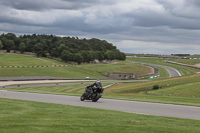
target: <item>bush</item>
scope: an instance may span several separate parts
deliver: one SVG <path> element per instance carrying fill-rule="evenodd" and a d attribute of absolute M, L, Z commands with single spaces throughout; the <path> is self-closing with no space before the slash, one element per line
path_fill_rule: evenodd
<path fill-rule="evenodd" d="M 160 87 L 158 85 L 154 85 L 152 89 L 154 90 L 158 90 Z"/>

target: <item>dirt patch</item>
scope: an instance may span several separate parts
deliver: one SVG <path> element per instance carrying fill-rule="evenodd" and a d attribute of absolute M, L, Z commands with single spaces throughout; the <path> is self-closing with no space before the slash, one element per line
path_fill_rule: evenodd
<path fill-rule="evenodd" d="M 150 72 L 147 74 L 154 74 L 155 72 L 154 68 L 150 67 L 148 68 L 150 68 Z"/>
<path fill-rule="evenodd" d="M 196 64 L 194 66 L 200 67 L 200 63 Z"/>
<path fill-rule="evenodd" d="M 117 64 L 119 62 L 111 62 L 113 63 L 109 63 L 112 64 Z"/>

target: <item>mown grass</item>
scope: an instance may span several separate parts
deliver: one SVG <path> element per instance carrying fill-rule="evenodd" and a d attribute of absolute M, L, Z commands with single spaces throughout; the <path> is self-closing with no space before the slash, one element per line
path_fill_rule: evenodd
<path fill-rule="evenodd" d="M 92 79 L 107 79 L 109 78 L 95 71 L 82 68 L 78 68 L 75 66 L 68 65 L 69 66 L 65 67 L 47 67 L 27 68 L 0 68 L 0 77 L 15 77 L 38 76 L 51 76 L 60 78 L 73 79 L 86 79 L 84 78 L 89 77 Z M 44 66 L 49 65 L 62 64 L 66 65 L 68 64 L 61 62 L 46 58 L 39 58 L 32 55 L 16 54 L 0 54 L 0 62 L 1 66 Z"/>
<path fill-rule="evenodd" d="M 185 57 L 192 58 L 200 58 L 200 55 L 189 55 L 191 56 L 187 56 Z"/>
<path fill-rule="evenodd" d="M 116 133 L 163 133 L 196 133 L 200 132 L 200 126 L 199 128 L 200 121 L 196 120 L 184 119 L 165 117 L 127 113 L 116 111 L 112 111 L 100 109 L 95 109 L 83 107 L 78 107 L 63 105 L 35 102 L 18 100 L 2 99 L 1 97 L 0 102 L 1 111 L 0 109 L 0 132 L 5 133 L 56 133 L 96 133 L 100 132 L 109 133 L 115 132 Z"/>
<path fill-rule="evenodd" d="M 135 94 L 131 93 L 121 94 L 111 94 L 106 92 L 106 93 L 103 97 L 103 98 L 116 99 L 122 100 L 139 101 L 143 102 L 160 103 L 172 104 L 181 105 L 198 106 L 200 106 L 200 98 L 196 97 L 191 97 L 175 96 L 165 96 L 157 95 L 153 95 L 147 94 L 149 95 L 143 94 Z"/>
<path fill-rule="evenodd" d="M 194 83 L 190 83 L 176 86 L 172 87 L 164 88 L 166 89 L 161 89 L 154 91 L 151 92 L 151 93 L 160 95 L 165 96 L 177 96 L 192 97 L 199 97 L 200 99 L 200 82 L 196 82 Z"/>
<path fill-rule="evenodd" d="M 146 82 L 130 83 L 121 83 L 117 84 L 114 86 L 110 87 L 107 91 L 107 92 L 114 93 L 137 93 L 145 91 L 147 88 L 149 89 L 153 87 L 155 85 L 159 85 L 163 89 L 176 86 L 189 84 L 192 83 L 200 82 L 200 75 L 191 75 L 189 76 L 178 77 L 170 78 L 166 78 L 162 79 L 154 80 L 150 82 Z"/>
<path fill-rule="evenodd" d="M 60 78 L 73 79 L 85 79 L 86 77 L 90 77 L 90 79 L 107 79 L 109 78 L 95 71 L 89 70 L 82 68 L 78 68 L 70 66 L 66 66 L 68 67 L 48 67 L 30 68 L 0 68 L 0 77 L 14 77 L 37 76 L 51 76 Z"/>
<path fill-rule="evenodd" d="M 68 85 L 56 86 L 58 85 L 53 86 L 49 86 L 35 87 L 25 87 L 9 88 L 3 88 L 3 90 L 14 91 L 24 92 L 41 93 L 51 94 L 66 95 L 72 95 L 79 96 L 84 93 L 85 87 L 89 85 L 83 84 L 79 84 L 77 85 Z M 104 83 L 106 84 L 101 84 L 104 86 L 110 85 L 110 83 Z"/>
<path fill-rule="evenodd" d="M 194 59 L 168 59 L 172 61 L 181 63 L 186 64 L 192 65 L 199 64 L 200 62 L 200 60 Z"/>
<path fill-rule="evenodd" d="M 158 67 L 160 76 L 160 77 L 164 78 L 162 77 L 169 77 L 170 75 L 166 69 L 164 68 Z"/>
<path fill-rule="evenodd" d="M 179 77 L 162 79 L 154 80 L 150 82 L 130 83 L 119 83 L 105 90 L 106 93 L 108 98 L 114 98 L 128 100 L 144 101 L 151 102 L 158 102 L 165 103 L 180 104 L 189 105 L 200 106 L 200 75 L 189 75 L 191 76 L 187 76 Z M 154 85 L 156 85 L 160 86 L 160 89 L 156 90 L 152 90 L 152 89 Z"/>
<path fill-rule="evenodd" d="M 65 67 L 46 67 L 26 68 L 0 68 L 0 77 L 11 77 L 32 76 L 50 76 L 62 78 L 73 79 L 86 79 L 84 78 L 89 77 L 92 79 L 108 79 L 108 77 L 99 73 L 100 72 L 116 72 L 129 73 L 144 74 L 149 72 L 150 70 L 148 67 L 142 66 L 138 64 L 135 64 L 124 61 L 119 61 L 115 64 L 91 64 L 75 65 L 77 66 L 67 64 L 67 63 L 54 60 L 46 58 L 39 58 L 32 55 L 16 54 L 0 54 L 0 66 L 42 66 L 53 65 L 57 64 L 68 65 Z"/>
<path fill-rule="evenodd" d="M 117 61 L 113 63 L 112 63 L 108 65 L 109 64 L 90 64 L 80 65 L 79 67 L 87 69 L 96 71 L 101 72 L 112 72 L 129 73 L 134 73 L 138 75 L 146 74 L 150 72 L 150 69 L 147 67 L 139 64 L 135 64 L 130 62 L 124 61 Z"/>
<path fill-rule="evenodd" d="M 38 58 L 32 55 L 16 54 L 12 53 L 14 54 L 8 54 L 0 53 L 0 66 L 41 66 L 52 65 L 55 63 L 51 62 L 46 62 L 42 60 L 39 59 L 41 58 Z"/>
<path fill-rule="evenodd" d="M 139 58 L 127 57 L 128 60 L 136 61 L 141 62 L 155 64 L 168 66 L 176 69 L 183 75 L 190 75 L 195 74 L 200 71 L 199 69 L 197 69 L 189 67 L 179 65 L 167 63 L 164 61 L 169 59 L 155 58 Z"/>

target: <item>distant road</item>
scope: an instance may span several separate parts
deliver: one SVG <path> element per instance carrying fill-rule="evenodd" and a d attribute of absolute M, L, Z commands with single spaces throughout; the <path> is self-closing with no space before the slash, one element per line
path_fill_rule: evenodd
<path fill-rule="evenodd" d="M 190 106 L 177 105 L 169 104 L 153 103 L 145 102 L 129 101 L 123 100 L 105 99 L 101 98 L 98 102 L 84 101 L 80 101 L 80 97 L 74 96 L 58 95 L 46 94 L 32 93 L 20 92 L 16 92 L 6 91 L 0 90 L 0 98 L 19 99 L 24 100 L 41 102 L 52 103 L 68 105 L 86 107 L 97 108 L 111 110 L 133 113 L 150 115 L 163 116 L 173 117 L 180 118 L 192 119 L 196 120 L 200 120 L 200 107 Z"/>
<path fill-rule="evenodd" d="M 144 64 L 151 66 L 161 67 L 167 70 L 170 75 L 170 77 L 175 77 L 182 76 L 179 71 L 171 67 L 166 66 L 162 65 L 153 64 L 149 63 L 146 63 L 134 61 L 127 60 L 127 61 L 135 63 Z"/>

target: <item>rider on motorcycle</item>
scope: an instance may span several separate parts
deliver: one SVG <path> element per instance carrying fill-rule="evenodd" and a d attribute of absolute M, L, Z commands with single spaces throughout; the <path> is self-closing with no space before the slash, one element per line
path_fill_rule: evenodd
<path fill-rule="evenodd" d="M 101 81 L 100 80 L 96 80 L 96 82 L 86 87 L 86 93 L 88 93 L 92 94 L 93 93 L 94 85 L 96 88 L 94 89 L 101 89 L 102 90 L 102 94 L 104 89 L 102 87 Z"/>

